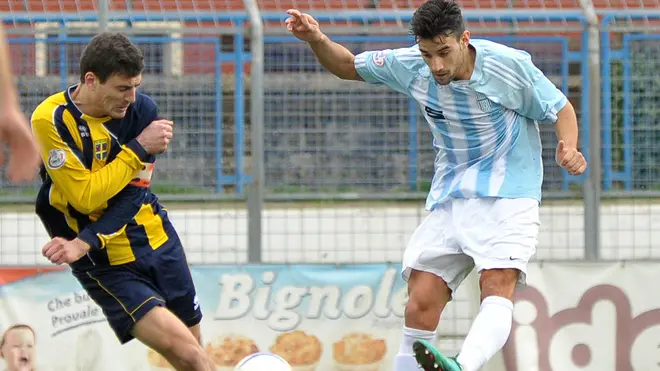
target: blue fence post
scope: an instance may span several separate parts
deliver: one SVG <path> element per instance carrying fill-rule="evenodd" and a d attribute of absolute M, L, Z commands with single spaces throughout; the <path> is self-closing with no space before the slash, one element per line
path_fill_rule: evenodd
<path fill-rule="evenodd" d="M 580 54 L 581 72 L 581 126 L 582 131 L 581 140 L 582 153 L 584 154 L 586 161 L 589 162 L 590 144 L 590 119 L 591 112 L 590 111 L 590 92 L 591 94 L 590 85 L 588 82 L 589 76 L 589 34 L 585 23 L 585 28 L 582 33 L 582 49 Z"/>
<path fill-rule="evenodd" d="M 234 108 L 235 126 L 234 146 L 235 166 L 236 175 L 235 180 L 237 194 L 243 194 L 244 182 L 243 176 L 245 128 L 245 104 L 244 86 L 243 82 L 244 68 L 243 66 L 244 60 L 243 56 L 244 52 L 244 37 L 242 33 L 236 33 L 234 36 L 235 68 L 235 90 L 234 94 L 235 100 Z M 243 21 L 236 21 L 237 28 L 243 27 Z"/>
<path fill-rule="evenodd" d="M 417 102 L 410 97 L 408 106 L 409 126 L 409 190 L 413 191 L 417 190 L 418 142 L 417 134 L 418 128 L 418 107 Z"/>
<path fill-rule="evenodd" d="M 608 25 L 611 19 L 611 15 L 606 15 L 603 19 L 601 25 L 601 48 L 603 65 L 601 69 L 602 73 L 601 79 L 602 85 L 602 134 L 602 144 L 603 190 L 609 190 L 612 186 L 612 98 L 611 63 L 612 59 L 611 55 L 610 36 L 607 30 Z M 598 133 L 592 133 L 592 135 L 598 135 Z"/>
<path fill-rule="evenodd" d="M 215 112 L 215 118 L 214 122 L 215 132 L 215 159 L 216 181 L 215 187 L 216 193 L 223 193 L 223 133 L 222 129 L 223 123 L 223 98 L 222 75 L 222 51 L 220 41 L 216 38 L 214 41 L 214 49 L 215 61 L 214 75 Z"/>
<path fill-rule="evenodd" d="M 568 97 L 569 93 L 569 83 L 568 79 L 569 71 L 569 49 L 568 42 L 565 37 L 562 37 L 561 46 L 562 44 L 562 50 L 561 77 L 562 91 L 564 95 Z M 562 191 L 567 192 L 570 184 L 572 180 L 572 177 L 566 170 L 562 168 L 562 180 L 563 178 Z"/>
<path fill-rule="evenodd" d="M 631 81 L 632 74 L 630 56 L 630 35 L 626 34 L 623 40 L 623 55 L 622 57 L 623 69 L 622 73 L 623 83 L 622 131 L 623 145 L 623 160 L 624 164 L 623 175 L 624 189 L 628 191 L 632 190 L 632 157 L 631 128 L 632 124 L 631 103 Z"/>
<path fill-rule="evenodd" d="M 67 79 L 68 81 L 68 73 L 67 48 L 67 44 L 68 34 L 64 33 L 59 33 L 57 38 L 59 46 L 59 59 L 60 81 L 60 90 L 66 90 L 68 87 Z M 65 28 L 64 22 L 61 22 L 60 27 Z"/>

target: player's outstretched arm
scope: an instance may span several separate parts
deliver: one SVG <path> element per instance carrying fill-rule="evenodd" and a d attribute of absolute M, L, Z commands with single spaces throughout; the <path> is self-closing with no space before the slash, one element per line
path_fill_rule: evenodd
<path fill-rule="evenodd" d="M 13 79 L 8 44 L 2 24 L 0 23 L 0 140 L 8 145 L 10 150 L 10 158 L 7 174 L 10 181 L 16 182 L 35 179 L 40 162 L 39 154 L 34 140 L 29 128 L 27 119 L 21 110 L 18 96 Z"/>
<path fill-rule="evenodd" d="M 308 43 L 322 66 L 339 78 L 347 80 L 363 81 L 355 67 L 355 56 L 346 48 L 341 45 L 330 40 L 328 36 L 321 31 L 319 24 L 311 15 L 303 13 L 296 9 L 292 9 L 287 11 L 290 16 L 285 22 L 288 30 L 299 39 Z"/>

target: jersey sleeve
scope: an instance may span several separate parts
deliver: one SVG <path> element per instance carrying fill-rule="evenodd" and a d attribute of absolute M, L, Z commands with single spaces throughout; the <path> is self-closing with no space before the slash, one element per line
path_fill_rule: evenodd
<path fill-rule="evenodd" d="M 402 48 L 400 49 L 390 49 L 375 51 L 367 51 L 356 55 L 354 63 L 356 69 L 358 73 L 366 82 L 379 85 L 385 85 L 399 92 L 410 95 L 409 88 L 417 75 L 416 69 L 422 61 L 419 50 L 415 48 Z"/>
<path fill-rule="evenodd" d="M 500 56 L 485 58 L 483 65 L 483 72 L 489 82 L 484 86 L 489 96 L 493 97 L 503 106 L 515 111 L 521 115 L 540 122 L 555 123 L 557 119 L 557 114 L 568 102 L 566 97 L 533 63 L 529 54 L 521 54 L 514 56 Z"/>
<path fill-rule="evenodd" d="M 105 247 L 108 241 L 120 234 L 128 223 L 135 217 L 141 208 L 149 190 L 146 188 L 129 185 L 121 191 L 108 202 L 108 207 L 103 215 L 93 223 L 89 224 L 79 233 L 78 237 L 90 245 L 92 249 L 101 249 Z"/>
<path fill-rule="evenodd" d="M 37 108 L 31 119 L 32 129 L 41 151 L 41 156 L 48 174 L 56 186 L 60 189 L 67 200 L 75 209 L 84 214 L 88 214 L 100 207 L 118 193 L 131 182 L 144 167 L 143 162 L 150 156 L 143 147 L 134 139 L 123 146 L 120 152 L 113 161 L 95 172 L 88 169 L 84 165 L 82 153 L 75 144 L 64 122 L 64 106 L 59 106 L 49 113 Z"/>

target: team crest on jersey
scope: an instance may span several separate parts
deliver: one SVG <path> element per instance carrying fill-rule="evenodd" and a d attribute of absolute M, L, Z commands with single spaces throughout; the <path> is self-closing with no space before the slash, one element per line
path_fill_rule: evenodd
<path fill-rule="evenodd" d="M 49 153 L 47 164 L 50 169 L 53 170 L 61 168 L 65 164 L 66 160 L 66 152 L 62 149 L 51 149 Z"/>
<path fill-rule="evenodd" d="M 476 93 L 476 96 L 477 102 L 480 108 L 483 112 L 489 112 L 491 109 L 491 101 L 484 94 L 480 93 Z"/>
<path fill-rule="evenodd" d="M 384 51 L 379 51 L 375 53 L 374 52 L 373 58 L 372 56 L 373 61 L 376 66 L 380 67 L 384 66 L 386 58 L 386 52 Z"/>
<path fill-rule="evenodd" d="M 103 161 L 107 158 L 108 154 L 109 144 L 107 139 L 104 139 L 95 141 L 94 142 L 95 158 L 98 160 Z"/>

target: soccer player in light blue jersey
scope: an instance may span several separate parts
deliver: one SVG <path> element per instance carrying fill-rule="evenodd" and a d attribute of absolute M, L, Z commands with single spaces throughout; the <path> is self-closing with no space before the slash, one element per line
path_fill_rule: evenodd
<path fill-rule="evenodd" d="M 309 44 L 321 64 L 339 78 L 387 86 L 417 100 L 432 132 L 436 149 L 435 174 L 425 207 L 431 212 L 414 232 L 404 253 L 402 275 L 408 284 L 409 300 L 406 308 L 402 342 L 394 363 L 394 371 L 432 370 L 453 371 L 477 371 L 505 345 L 511 329 L 513 309 L 512 298 L 516 285 L 525 283 L 527 263 L 536 252 L 543 171 L 539 125 L 554 125 L 558 139 L 556 162 L 571 174 L 583 174 L 588 164 L 577 148 L 578 130 L 576 114 L 568 100 L 533 63 L 528 53 L 489 41 L 473 39 L 465 27 L 459 5 L 447 0 L 429 0 L 416 11 L 411 22 L 411 30 L 417 42 L 413 47 L 390 50 L 368 51 L 356 56 L 324 35 L 312 16 L 291 9 L 286 24 L 291 33 Z M 475 267 L 480 275 L 481 307 L 457 357 L 447 357 L 432 345 L 441 313 L 454 291 Z"/>

